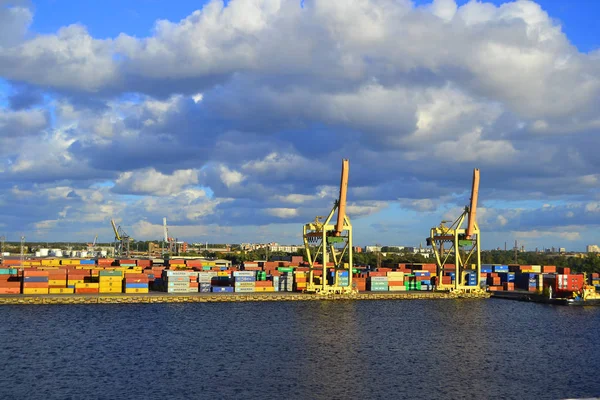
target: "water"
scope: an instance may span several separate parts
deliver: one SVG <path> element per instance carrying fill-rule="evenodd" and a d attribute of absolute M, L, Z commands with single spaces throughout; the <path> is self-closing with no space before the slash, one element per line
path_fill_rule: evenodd
<path fill-rule="evenodd" d="M 2 306 L 0 332 L 3 344 L 0 349 L 0 399 L 191 399 L 195 398 L 298 399 L 551 399 L 600 396 L 600 308 L 572 308 L 496 300 L 386 301 L 108 305 Z"/>

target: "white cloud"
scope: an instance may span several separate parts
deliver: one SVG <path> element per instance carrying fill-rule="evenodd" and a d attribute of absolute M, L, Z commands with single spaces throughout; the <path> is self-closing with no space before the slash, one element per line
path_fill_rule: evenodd
<path fill-rule="evenodd" d="M 296 217 L 298 214 L 298 210 L 293 208 L 268 208 L 263 211 L 269 215 L 274 216 L 278 218 L 284 219 Z"/>
<path fill-rule="evenodd" d="M 225 186 L 229 188 L 237 185 L 244 181 L 247 178 L 243 174 L 238 171 L 230 170 L 226 165 L 221 165 L 219 168 L 220 172 L 220 176 L 221 180 Z"/>
<path fill-rule="evenodd" d="M 180 192 L 184 187 L 198 183 L 198 171 L 190 169 L 188 170 L 178 170 L 169 175 L 160 172 L 152 168 L 145 170 L 122 172 L 116 180 L 115 191 L 123 193 L 144 194 L 163 196 L 173 195 Z"/>

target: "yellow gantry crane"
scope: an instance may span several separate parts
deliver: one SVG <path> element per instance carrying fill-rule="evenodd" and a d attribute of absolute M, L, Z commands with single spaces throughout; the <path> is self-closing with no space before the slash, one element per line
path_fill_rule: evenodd
<path fill-rule="evenodd" d="M 353 254 L 352 249 L 352 226 L 350 220 L 346 214 L 346 202 L 348 185 L 349 161 L 345 158 L 342 162 L 342 168 L 339 198 L 335 201 L 334 206 L 327 217 L 317 216 L 313 222 L 303 225 L 303 237 L 306 253 L 310 267 L 307 282 L 306 292 L 324 294 L 348 294 L 357 292 L 352 285 Z M 330 259 L 333 263 L 334 273 L 332 284 L 328 282 L 327 272 Z M 322 275 L 319 283 L 316 283 L 314 271 L 322 269 Z M 330 222 L 337 210 L 337 220 L 335 225 Z M 347 272 L 347 279 L 341 276 Z M 343 261 L 347 254 L 348 262 Z M 319 259 L 323 265 L 317 265 Z"/>
<path fill-rule="evenodd" d="M 122 226 L 117 227 L 113 219 L 111 219 L 111 223 L 113 230 L 115 234 L 114 245 L 114 249 L 115 257 L 122 257 L 127 258 L 130 254 L 130 241 L 132 240 L 128 234 L 120 227 Z"/>
<path fill-rule="evenodd" d="M 435 255 L 437 267 L 436 290 L 474 292 L 480 291 L 481 260 L 480 249 L 480 231 L 476 219 L 480 175 L 478 169 L 474 169 L 471 194 L 470 205 L 466 206 L 462 214 L 449 226 L 444 225 L 450 221 L 444 221 L 438 226 L 430 229 L 430 236 L 427 240 L 428 245 L 432 246 Z M 453 284 L 443 284 L 442 277 L 444 272 L 455 272 L 455 280 Z M 468 283 L 466 275 L 469 271 L 477 275 Z M 467 224 L 466 229 L 463 225 L 466 219 Z M 454 267 L 447 265 L 454 263 Z"/>

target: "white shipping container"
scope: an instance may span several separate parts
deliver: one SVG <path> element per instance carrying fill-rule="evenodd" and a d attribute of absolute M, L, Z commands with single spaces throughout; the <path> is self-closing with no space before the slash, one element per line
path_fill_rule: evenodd
<path fill-rule="evenodd" d="M 257 271 L 234 271 L 233 274 L 233 276 L 243 276 L 254 277 L 256 272 Z"/>

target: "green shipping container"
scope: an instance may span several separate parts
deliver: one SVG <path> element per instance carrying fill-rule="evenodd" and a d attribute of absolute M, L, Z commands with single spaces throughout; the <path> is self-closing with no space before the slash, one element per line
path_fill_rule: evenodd
<path fill-rule="evenodd" d="M 292 267 L 278 267 L 277 270 L 281 272 L 293 272 L 294 270 L 294 268 Z"/>
<path fill-rule="evenodd" d="M 13 275 L 17 274 L 17 269 L 15 268 L 0 268 L 0 275 Z"/>
<path fill-rule="evenodd" d="M 121 277 L 123 276 L 123 272 L 119 270 L 103 270 L 98 272 L 100 277 L 105 276 L 117 277 Z"/>

